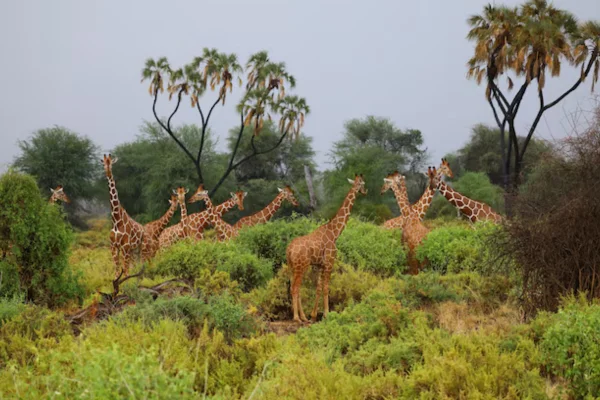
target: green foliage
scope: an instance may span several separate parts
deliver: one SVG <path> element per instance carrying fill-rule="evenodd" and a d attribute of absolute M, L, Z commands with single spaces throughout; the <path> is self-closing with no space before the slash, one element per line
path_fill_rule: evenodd
<path fill-rule="evenodd" d="M 383 276 L 389 276 L 404 272 L 405 268 L 406 255 L 401 239 L 401 234 L 400 230 L 387 230 L 371 223 L 364 222 L 354 218 L 350 218 L 344 231 L 337 241 L 337 246 L 340 260 L 359 269 L 368 271 Z"/>
<path fill-rule="evenodd" d="M 477 201 L 480 201 L 488 205 L 497 212 L 502 212 L 504 209 L 504 201 L 503 192 L 501 188 L 492 184 L 487 176 L 483 173 L 467 172 L 457 180 L 451 184 L 454 189 L 463 195 Z M 443 216 L 455 216 L 460 215 L 457 208 L 453 205 L 445 198 L 438 193 L 436 193 L 427 215 L 432 218 Z"/>
<path fill-rule="evenodd" d="M 46 349 L 56 347 L 60 339 L 72 335 L 71 327 L 62 314 L 52 312 L 47 309 L 36 306 L 29 305 L 0 326 L 0 366 L 6 366 L 9 361 L 21 365 L 31 364 L 35 359 L 41 349 Z"/>
<path fill-rule="evenodd" d="M 0 327 L 5 323 L 13 318 L 22 312 L 26 308 L 22 300 L 16 297 L 12 298 L 8 298 L 0 299 Z"/>
<path fill-rule="evenodd" d="M 472 226 L 453 226 L 437 228 L 429 233 L 417 250 L 417 258 L 422 261 L 427 260 L 427 268 L 442 273 L 456 273 L 466 271 L 476 271 L 488 275 L 493 271 L 494 265 L 491 260 L 490 249 L 490 238 L 501 229 L 498 225 L 487 222 L 479 222 Z"/>
<path fill-rule="evenodd" d="M 557 314 L 543 314 L 537 318 L 544 320 L 545 330 L 542 336 L 540 345 L 544 363 L 552 374 L 562 377 L 569 381 L 572 394 L 575 398 L 592 398 L 600 393 L 600 304 L 589 304 L 585 296 L 581 295 L 577 299 L 573 296 L 567 297 Z"/>
<path fill-rule="evenodd" d="M 327 203 L 321 211 L 322 216 L 328 218 L 335 214 L 349 189 L 347 178 L 352 178 L 357 173 L 363 173 L 368 191 L 367 197 L 359 196 L 354 206 L 353 213 L 377 222 L 381 222 L 391 214 L 373 206 L 384 205 L 398 213 L 396 202 L 392 195 L 383 196 L 379 195 L 385 174 L 397 170 L 415 172 L 421 168 L 426 152 L 422 149 L 423 139 L 420 130 L 400 130 L 388 119 L 369 116 L 364 120 L 354 119 L 346 122 L 344 135 L 343 139 L 335 143 L 331 156 L 335 169 L 324 172 L 324 184 Z M 408 194 L 412 201 L 416 200 L 423 192 L 418 190 Z"/>
<path fill-rule="evenodd" d="M 272 266 L 268 261 L 257 257 L 245 248 L 234 243 L 213 242 L 205 240 L 193 242 L 187 240 L 180 242 L 169 248 L 157 257 L 153 267 L 153 273 L 165 276 L 176 276 L 192 282 L 203 275 L 203 270 L 228 272 L 232 280 L 236 280 L 244 291 L 263 285 L 272 277 Z"/>
<path fill-rule="evenodd" d="M 286 253 L 286 249 L 293 238 L 308 234 L 318 227 L 317 223 L 311 219 L 293 216 L 290 220 L 284 220 L 280 219 L 263 224 L 256 225 L 252 227 L 247 227 L 241 230 L 238 237 L 234 239 L 235 243 L 247 248 L 252 253 L 263 259 L 269 260 L 273 265 L 276 272 L 285 261 Z"/>
<path fill-rule="evenodd" d="M 162 216 L 170 206 L 168 202 L 172 190 L 180 185 L 194 191 L 198 184 L 197 175 L 189 160 L 182 156 L 181 150 L 166 132 L 162 130 L 158 124 L 146 122 L 140 129 L 141 133 L 134 141 L 116 146 L 111 153 L 119 159 L 114 165 L 113 170 L 121 203 L 129 213 L 141 222 L 148 222 Z M 206 187 L 214 186 L 224 167 L 224 160 L 214 151 L 214 144 L 209 131 L 205 138 L 201 167 L 205 167 L 204 182 Z M 202 134 L 201 128 L 194 125 L 183 125 L 173 131 L 187 147 L 199 147 Z M 219 202 L 230 197 L 229 192 L 235 190 L 231 181 L 227 181 L 227 185 L 213 196 L 213 201 Z M 188 205 L 189 212 L 195 212 L 200 205 Z M 173 218 L 177 222 L 180 214 L 178 211 Z M 105 179 L 102 187 L 106 188 Z M 107 190 L 103 190 L 108 197 Z"/>
<path fill-rule="evenodd" d="M 31 176 L 9 171 L 0 178 L 0 253 L 4 255 L 1 270 L 7 273 L 7 280 L 0 288 L 0 297 L 23 292 L 26 300 L 53 306 L 63 304 L 67 301 L 81 296 L 82 290 L 68 265 L 68 250 L 73 235 L 64 220 L 59 208 L 46 202 L 42 198 L 34 180 Z"/>
<path fill-rule="evenodd" d="M 242 305 L 235 300 L 230 294 L 224 293 L 217 296 L 210 296 L 207 301 L 202 299 L 190 297 L 179 297 L 172 299 L 166 299 L 160 298 L 155 301 L 144 302 L 128 308 L 115 318 L 119 321 L 140 321 L 150 327 L 166 318 L 176 321 L 181 321 L 187 328 L 190 335 L 195 336 L 199 335 L 205 320 L 209 321 L 209 329 L 215 328 L 221 331 L 229 341 L 244 336 L 248 336 L 254 331 L 255 327 L 253 320 L 246 312 Z"/>
<path fill-rule="evenodd" d="M 98 148 L 89 138 L 81 136 L 63 127 L 56 126 L 51 128 L 42 129 L 34 132 L 29 140 L 17 142 L 22 153 L 17 157 L 14 164 L 21 171 L 34 176 L 40 189 L 45 195 L 50 196 L 50 188 L 54 188 L 59 185 L 63 185 L 68 196 L 74 202 L 80 199 L 91 199 L 96 195 L 94 183 L 102 169 L 98 159 Z M 67 210 L 71 213 L 75 211 L 76 207 L 66 206 Z"/>

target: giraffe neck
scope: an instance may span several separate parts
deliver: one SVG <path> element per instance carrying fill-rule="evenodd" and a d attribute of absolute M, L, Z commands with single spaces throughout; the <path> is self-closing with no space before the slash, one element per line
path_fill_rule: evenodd
<path fill-rule="evenodd" d="M 410 216 L 411 212 L 410 204 L 408 199 L 407 192 L 405 184 L 395 182 L 392 184 L 392 188 L 399 207 L 403 216 Z"/>
<path fill-rule="evenodd" d="M 412 206 L 413 211 L 418 214 L 420 219 L 423 220 L 427 211 L 431 204 L 435 193 L 435 189 L 432 189 L 429 184 L 416 204 Z M 439 171 L 437 171 L 436 177 L 441 183 L 443 174 Z"/>
<path fill-rule="evenodd" d="M 463 213 L 465 213 L 464 211 L 469 208 L 468 203 L 472 200 L 463 195 L 459 193 L 449 186 L 443 181 L 440 181 L 437 187 L 439 192 L 452 204 Z"/>
<path fill-rule="evenodd" d="M 156 221 L 156 226 L 157 230 L 156 230 L 158 234 L 164 230 L 166 226 L 171 219 L 175 212 L 178 205 L 179 205 L 178 202 L 172 202 L 174 203 L 170 205 L 170 207 L 167 211 L 161 218 Z"/>
<path fill-rule="evenodd" d="M 270 220 L 276 212 L 281 206 L 284 198 L 284 194 L 280 193 L 274 198 L 272 202 L 267 205 L 264 209 L 256 213 L 248 218 L 253 222 L 266 222 Z"/>
<path fill-rule="evenodd" d="M 111 175 L 107 177 L 109 187 L 109 191 L 111 210 L 111 216 L 113 223 L 120 220 L 121 213 L 121 209 L 115 182 L 111 172 Z"/>
<path fill-rule="evenodd" d="M 54 204 L 57 200 L 55 196 L 54 197 L 54 193 L 50 198 L 49 200 L 49 204 Z"/>
<path fill-rule="evenodd" d="M 217 233 L 219 240 L 222 240 L 231 237 L 231 226 L 221 219 L 220 215 L 216 213 L 216 208 L 214 208 L 211 200 L 208 197 L 205 201 L 206 206 L 209 214 L 210 220 L 213 226 Z"/>
<path fill-rule="evenodd" d="M 356 198 L 357 189 L 353 186 L 348 193 L 342 205 L 336 214 L 328 224 L 329 230 L 333 232 L 335 241 L 343 231 L 349 217 Z"/>
<path fill-rule="evenodd" d="M 218 215 L 220 216 L 234 207 L 237 203 L 235 199 L 231 198 L 213 208 L 214 212 Z M 212 208 L 212 204 L 211 202 L 211 206 Z M 207 207 L 208 209 L 208 204 Z"/>
<path fill-rule="evenodd" d="M 181 213 L 181 222 L 184 232 L 186 238 L 190 235 L 190 227 L 189 220 L 187 214 L 187 210 L 186 205 L 184 200 L 183 202 L 179 202 L 180 209 Z"/>

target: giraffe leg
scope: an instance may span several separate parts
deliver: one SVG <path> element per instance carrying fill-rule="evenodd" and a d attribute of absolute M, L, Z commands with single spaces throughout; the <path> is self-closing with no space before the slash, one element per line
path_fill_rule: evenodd
<path fill-rule="evenodd" d="M 324 305 L 323 318 L 326 318 L 328 314 L 329 310 L 329 283 L 331 275 L 333 264 L 329 265 L 324 268 L 323 277 L 323 299 Z"/>
<path fill-rule="evenodd" d="M 301 297 L 302 296 L 298 295 L 298 306 L 300 319 L 304 322 L 309 322 L 303 310 L 302 301 Z"/>
<path fill-rule="evenodd" d="M 111 252 L 114 264 L 115 264 L 115 279 L 119 276 L 120 272 L 120 263 L 119 256 L 120 250 L 118 246 L 114 243 L 111 243 Z"/>
<path fill-rule="evenodd" d="M 292 296 L 293 316 L 293 320 L 297 322 L 302 322 L 299 313 L 300 304 L 299 293 L 303 275 L 305 269 L 304 265 L 299 263 L 299 265 L 289 265 L 292 267 L 293 275 L 291 288 Z"/>
<path fill-rule="evenodd" d="M 318 306 L 320 299 L 320 297 L 322 292 L 323 284 L 322 286 L 324 272 L 324 268 L 321 268 L 319 272 L 316 290 L 316 293 L 315 304 L 311 314 L 311 320 L 312 322 L 316 322 L 316 320 L 318 312 Z"/>

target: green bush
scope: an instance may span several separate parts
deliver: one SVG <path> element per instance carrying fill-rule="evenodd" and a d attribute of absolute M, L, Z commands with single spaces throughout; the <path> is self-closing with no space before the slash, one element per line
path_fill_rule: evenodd
<path fill-rule="evenodd" d="M 240 232 L 235 242 L 247 248 L 251 253 L 255 254 L 261 258 L 272 261 L 275 273 L 285 261 L 286 255 L 286 249 L 293 238 L 308 234 L 318 227 L 317 222 L 307 218 L 298 217 L 287 220 L 280 219 L 266 223 L 244 228 Z"/>
<path fill-rule="evenodd" d="M 8 298 L 0 299 L 0 327 L 7 322 L 19 314 L 24 310 L 25 306 L 22 300 L 16 297 Z"/>
<path fill-rule="evenodd" d="M 569 381 L 572 394 L 575 398 L 595 398 L 600 392 L 600 304 L 589 304 L 583 294 L 578 298 L 568 297 L 556 314 L 544 314 L 536 318 L 544 320 L 547 326 L 539 344 L 543 354 L 543 361 L 550 372 Z"/>
<path fill-rule="evenodd" d="M 387 230 L 371 223 L 361 221 L 354 218 L 350 218 L 344 231 L 337 241 L 338 257 L 341 261 L 351 265 L 359 269 L 364 270 L 384 276 L 390 276 L 395 274 L 404 272 L 405 268 L 406 255 L 401 239 L 401 230 Z"/>
<path fill-rule="evenodd" d="M 60 208 L 43 200 L 34 180 L 31 176 L 9 171 L 0 178 L 0 254 L 8 254 L 3 266 L 1 271 L 11 271 L 11 281 L 14 286 L 14 271 L 18 271 L 18 288 L 4 284 L 0 289 L 0 297 L 17 292 L 23 293 L 26 300 L 53 306 L 60 305 L 71 299 L 81 298 L 83 292 L 76 277 L 68 267 L 68 250 L 72 240 L 72 233 L 64 219 Z"/>
<path fill-rule="evenodd" d="M 27 365 L 34 361 L 40 349 L 56 347 L 60 339 L 72 335 L 71 327 L 62 314 L 53 312 L 45 308 L 30 305 L 25 307 L 22 311 L 9 320 L 0 327 L 0 366 L 6 365 L 9 361 L 17 363 L 20 365 Z"/>
<path fill-rule="evenodd" d="M 204 240 L 199 242 L 182 241 L 169 248 L 157 257 L 152 268 L 152 273 L 164 276 L 176 276 L 192 282 L 203 275 L 203 270 L 228 272 L 232 280 L 237 281 L 244 292 L 263 285 L 272 277 L 272 266 L 267 260 L 261 259 L 251 253 L 245 248 L 234 243 L 223 243 Z"/>
<path fill-rule="evenodd" d="M 250 335 L 255 329 L 253 320 L 246 312 L 242 305 L 226 292 L 217 296 L 209 297 L 207 302 L 201 299 L 186 296 L 169 299 L 160 298 L 155 301 L 145 302 L 129 308 L 114 318 L 118 321 L 140 321 L 149 326 L 156 324 L 166 318 L 184 323 L 191 336 L 198 336 L 205 321 L 209 321 L 209 329 L 216 328 L 222 332 L 228 340 Z"/>
<path fill-rule="evenodd" d="M 417 249 L 417 257 L 420 261 L 427 260 L 426 269 L 443 273 L 456 273 L 466 271 L 476 271 L 487 275 L 493 272 L 494 264 L 491 260 L 489 238 L 501 228 L 497 225 L 487 222 L 481 222 L 471 226 L 462 226 L 458 225 L 439 228 L 430 232 Z"/>

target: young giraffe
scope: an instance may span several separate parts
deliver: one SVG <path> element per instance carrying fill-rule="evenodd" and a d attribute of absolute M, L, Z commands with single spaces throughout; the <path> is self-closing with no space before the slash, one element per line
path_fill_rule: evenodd
<path fill-rule="evenodd" d="M 355 201 L 357 192 L 366 195 L 365 182 L 362 175 L 355 175 L 355 180 L 348 179 L 352 186 L 338 212 L 327 224 L 321 226 L 310 234 L 292 239 L 286 250 L 286 259 L 293 276 L 291 285 L 293 312 L 293 319 L 297 322 L 308 322 L 303 310 L 300 297 L 300 288 L 303 276 L 307 269 L 312 265 L 321 268 L 317 284 L 315 304 L 311 314 L 311 321 L 316 321 L 319 299 L 323 291 L 324 311 L 323 316 L 326 317 L 329 311 L 329 283 L 331 274 L 337 254 L 336 241 L 344 229 Z"/>
<path fill-rule="evenodd" d="M 159 248 L 159 237 L 174 214 L 179 205 L 177 193 L 172 193 L 169 202 L 170 206 L 166 213 L 162 217 L 143 226 L 145 232 L 143 241 L 142 242 L 142 261 L 148 261 L 154 257 Z"/>
<path fill-rule="evenodd" d="M 484 220 L 489 220 L 499 224 L 502 220 L 502 216 L 497 213 L 488 205 L 482 202 L 476 201 L 461 194 L 453 189 L 437 176 L 436 167 L 431 168 L 430 166 L 428 173 L 430 177 L 430 187 L 437 189 L 440 193 L 464 215 L 468 218 L 471 223 Z"/>
<path fill-rule="evenodd" d="M 125 277 L 129 274 L 129 267 L 132 262 L 132 252 L 136 250 L 141 250 L 141 245 L 144 234 L 144 230 L 141 224 L 132 219 L 120 204 L 115 182 L 112 173 L 112 165 L 116 163 L 118 159 L 105 154 L 103 160 L 103 164 L 108 182 L 111 208 L 111 217 L 113 226 L 110 235 L 111 251 L 114 262 L 116 266 L 116 278 L 118 278 L 122 272 Z M 119 261 L 120 255 L 123 257 L 122 270 L 119 270 Z"/>
<path fill-rule="evenodd" d="M 159 236 L 158 241 L 159 249 L 168 247 L 179 240 L 189 236 L 191 230 L 189 226 L 189 219 L 185 202 L 185 196 L 189 190 L 182 187 L 181 186 L 172 192 L 177 196 L 177 203 L 180 208 L 181 218 L 179 223 L 163 230 L 163 231 Z"/>
<path fill-rule="evenodd" d="M 419 214 L 419 220 L 423 220 L 435 194 L 435 190 L 428 185 L 427 188 L 416 204 L 411 205 L 411 209 Z M 404 214 L 388 220 L 383 224 L 383 228 L 390 229 L 400 228 L 406 223 L 407 218 Z M 438 175 L 445 175 L 452 178 L 453 174 L 450 168 L 448 161 L 443 157 L 438 171 Z M 386 188 L 386 184 L 382 189 L 381 194 L 390 189 L 391 185 Z M 398 202 L 400 210 L 401 208 L 400 203 L 397 195 L 396 199 Z"/>
<path fill-rule="evenodd" d="M 260 211 L 254 214 L 242 218 L 236 222 L 233 226 L 236 230 L 246 226 L 253 226 L 259 224 L 268 222 L 279 208 L 281 207 L 283 200 L 288 200 L 296 208 L 299 204 L 295 197 L 292 189 L 288 185 L 283 189 L 278 188 L 279 193 L 270 204 Z"/>
<path fill-rule="evenodd" d="M 406 184 L 404 176 L 394 173 L 385 178 L 382 190 L 389 187 L 393 190 L 400 202 L 402 215 L 407 215 L 402 228 L 402 241 L 408 246 L 408 257 L 409 273 L 414 275 L 418 274 L 419 267 L 419 263 L 416 257 L 416 249 L 429 232 L 429 229 L 425 227 L 421 221 L 420 216 L 416 210 L 411 209 L 406 192 Z"/>
<path fill-rule="evenodd" d="M 217 214 L 211 200 L 207 194 L 207 191 L 203 189 L 202 184 L 196 193 L 190 200 L 194 199 L 194 201 L 203 200 L 205 203 L 211 225 L 212 225 L 217 233 L 217 240 L 220 242 L 227 241 L 237 236 L 239 231 L 229 224 L 222 219 L 220 215 Z"/>
<path fill-rule="evenodd" d="M 66 203 L 70 203 L 70 199 L 69 198 L 64 191 L 62 185 L 58 185 L 55 189 L 50 188 L 50 190 L 52 194 L 50 198 L 49 199 L 49 203 L 54 204 L 58 200 L 60 200 Z"/>

